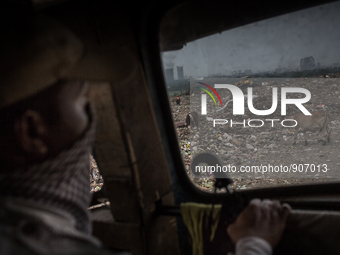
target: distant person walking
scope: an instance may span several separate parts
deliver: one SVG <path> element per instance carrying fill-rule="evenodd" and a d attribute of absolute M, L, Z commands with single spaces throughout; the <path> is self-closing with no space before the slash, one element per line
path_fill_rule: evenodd
<path fill-rule="evenodd" d="M 180 97 L 178 96 L 176 96 L 176 102 L 178 106 L 180 103 Z"/>

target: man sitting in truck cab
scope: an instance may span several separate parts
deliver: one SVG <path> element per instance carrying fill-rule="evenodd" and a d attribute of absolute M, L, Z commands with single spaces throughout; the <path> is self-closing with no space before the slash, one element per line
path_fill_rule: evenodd
<path fill-rule="evenodd" d="M 1 254 L 49 254 L 53 252 L 59 254 L 106 254 L 107 252 L 100 248 L 100 242 L 91 235 L 91 223 L 88 208 L 91 199 L 89 173 L 89 159 L 95 132 L 95 112 L 86 97 L 87 82 L 74 80 L 68 75 L 72 70 L 84 57 L 83 45 L 73 34 L 57 22 L 46 17 L 25 14 L 8 22 L 2 22 L 1 33 L 3 37 L 1 44 L 1 54 L 0 117 L 1 121 L 0 132 L 0 161 L 2 168 L 0 176 L 0 246 Z M 288 206 L 281 206 L 278 202 L 254 200 L 241 214 L 237 221 L 229 227 L 228 232 L 242 254 L 248 254 L 249 244 L 259 244 L 267 253 L 256 254 L 269 254 L 271 247 L 276 245 L 281 236 L 289 210 Z"/>

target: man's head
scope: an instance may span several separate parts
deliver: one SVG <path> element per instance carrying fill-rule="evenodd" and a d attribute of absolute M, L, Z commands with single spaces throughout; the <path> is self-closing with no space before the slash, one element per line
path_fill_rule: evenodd
<path fill-rule="evenodd" d="M 0 17 L 0 32 L 2 36 L 0 43 L 0 54 L 2 58 L 0 65 L 0 159 L 2 166 L 8 168 L 24 167 L 39 162 L 56 155 L 62 150 L 71 145 L 84 131 L 88 125 L 87 100 L 85 95 L 87 84 L 66 76 L 82 61 L 85 52 L 83 44 L 76 36 L 60 23 L 48 17 L 26 11 L 20 12 L 13 12 L 14 16 L 4 15 Z"/>
<path fill-rule="evenodd" d="M 3 167 L 16 167 L 28 163 L 33 163 L 55 155 L 74 141 L 79 134 L 83 132 L 87 122 L 84 111 L 85 99 L 82 95 L 85 85 L 74 81 L 85 80 L 106 81 L 115 82 L 130 78 L 136 69 L 134 60 L 129 52 L 122 48 L 116 48 L 110 45 L 94 45 L 90 42 L 83 42 L 72 32 L 56 20 L 38 13 L 33 13 L 24 11 L 13 16 L 13 13 L 0 15 L 0 33 L 3 37 L 0 41 L 0 53 L 1 57 L 0 66 L 0 124 L 0 161 Z"/>
<path fill-rule="evenodd" d="M 84 82 L 61 80 L 39 93 L 1 110 L 0 115 L 0 119 L 2 124 L 0 128 L 0 163 L 9 168 L 13 168 L 25 166 L 40 162 L 46 159 L 54 156 L 64 149 L 70 146 L 77 138 L 83 134 L 89 122 L 88 107 L 88 103 L 86 95 L 87 86 Z"/>

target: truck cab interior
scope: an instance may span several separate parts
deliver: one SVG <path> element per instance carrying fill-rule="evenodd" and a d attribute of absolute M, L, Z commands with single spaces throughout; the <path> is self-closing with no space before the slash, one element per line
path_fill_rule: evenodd
<path fill-rule="evenodd" d="M 211 206 L 221 204 L 222 209 L 214 240 L 207 238 L 210 227 L 203 227 L 203 244 L 204 254 L 226 254 L 235 250 L 226 232 L 227 227 L 252 198 L 274 199 L 291 204 L 293 211 L 283 237 L 273 254 L 338 254 L 340 250 L 340 185 L 336 173 L 340 168 L 338 136 L 340 84 L 332 75 L 340 72 L 339 29 L 340 20 L 332 17 L 340 12 L 340 2 L 314 0 L 280 1 L 224 1 L 220 0 L 202 1 L 141 1 L 137 2 L 98 0 L 19 0 L 10 2 L 9 11 L 15 8 L 44 14 L 62 23 L 84 42 L 89 53 L 93 55 L 92 61 L 74 71 L 73 76 L 78 79 L 90 81 L 89 100 L 95 105 L 97 113 L 97 126 L 93 154 L 104 183 L 102 189 L 94 194 L 90 209 L 93 214 L 93 233 L 107 248 L 128 251 L 135 255 L 150 254 L 192 254 L 192 240 L 182 218 L 180 207 L 182 203 L 195 202 Z M 181 111 L 170 98 L 175 90 L 181 97 L 183 110 L 183 100 L 192 100 L 192 84 L 199 82 L 208 83 L 210 78 L 229 75 L 245 93 L 247 85 L 251 83 L 263 88 L 269 83 L 279 84 L 281 78 L 305 79 L 314 90 L 313 79 L 333 80 L 317 87 L 318 94 L 325 93 L 324 101 L 313 102 L 315 108 L 326 108 L 331 114 L 330 125 L 332 130 L 330 142 L 323 146 L 313 138 L 306 148 L 299 136 L 297 147 L 292 147 L 293 132 L 279 134 L 282 143 L 276 147 L 259 144 L 244 148 L 230 142 L 234 154 L 225 149 L 217 148 L 224 164 L 243 165 L 244 150 L 251 148 L 247 161 L 259 164 L 271 157 L 271 163 L 279 162 L 285 154 L 292 155 L 294 150 L 299 150 L 299 157 L 287 156 L 290 161 L 285 163 L 298 165 L 313 164 L 314 157 L 318 157 L 319 171 L 316 164 L 310 176 L 291 177 L 287 178 L 271 177 L 272 182 L 262 181 L 267 185 L 248 185 L 259 182 L 266 177 L 235 177 L 231 174 L 213 179 L 211 186 L 203 188 L 192 180 L 202 178 L 190 177 L 190 156 L 187 162 L 184 157 L 194 153 L 183 152 L 178 136 L 184 129 L 191 134 L 186 138 L 189 149 L 192 135 L 202 132 L 206 117 L 201 114 L 200 104 L 194 109 L 198 114 L 198 128 L 176 128 L 176 119 L 173 114 Z M 177 66 L 184 67 L 185 88 L 172 89 L 164 71 Z M 313 69 L 315 73 L 304 71 L 299 61 L 309 53 L 316 61 Z M 229 135 L 241 141 L 246 135 L 236 135 L 232 129 L 213 134 L 225 145 Z M 297 53 L 309 47 L 308 43 L 296 46 L 301 41 L 320 46 L 324 51 Z M 329 64 L 333 66 L 318 73 L 316 67 Z M 320 165 L 327 164 L 330 172 L 320 171 Z M 260 139 L 259 131 L 252 131 L 253 139 Z M 224 162 L 223 153 L 229 153 L 228 161 Z M 270 70 L 278 69 L 266 76 L 263 71 Z M 185 111 L 185 116 L 194 110 L 189 107 Z M 279 59 L 277 63 L 271 62 L 270 57 Z M 274 155 L 268 155 L 273 151 L 281 151 Z M 296 32 L 295 27 L 300 27 L 302 31 Z M 234 156 L 240 152 L 240 160 Z M 292 60 L 297 54 L 298 62 Z M 213 157 L 209 162 L 219 159 Z M 315 154 L 307 154 L 315 150 Z"/>

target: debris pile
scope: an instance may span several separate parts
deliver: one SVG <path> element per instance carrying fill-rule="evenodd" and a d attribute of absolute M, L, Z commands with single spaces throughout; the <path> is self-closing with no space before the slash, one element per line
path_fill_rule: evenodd
<path fill-rule="evenodd" d="M 272 114 L 265 116 L 258 116 L 249 111 L 245 97 L 245 115 L 232 116 L 232 102 L 223 110 L 217 111 L 221 106 L 216 106 L 212 100 L 207 99 L 207 115 L 201 115 L 201 92 L 191 92 L 191 96 L 181 95 L 181 102 L 178 106 L 175 102 L 171 103 L 174 122 L 185 121 L 187 114 L 193 111 L 199 113 L 198 127 L 177 127 L 178 140 L 188 175 L 196 184 L 206 190 L 212 190 L 214 180 L 210 178 L 195 178 L 190 171 L 190 165 L 191 155 L 202 152 L 210 151 L 219 157 L 224 165 L 243 166 L 277 165 L 290 166 L 294 164 L 313 164 L 317 166 L 327 164 L 327 171 L 309 171 L 291 174 L 241 173 L 231 176 L 234 182 L 232 188 L 240 189 L 278 185 L 296 184 L 317 181 L 328 181 L 335 178 L 336 172 L 340 172 L 340 157 L 338 153 L 340 142 L 338 135 L 340 130 L 340 79 L 304 78 L 300 79 L 278 79 L 268 80 L 254 79 L 251 84 L 253 88 L 253 95 L 258 95 L 253 100 L 254 108 L 259 110 L 270 109 L 272 105 L 272 87 L 278 88 L 278 108 Z M 304 105 L 310 112 L 323 109 L 327 111 L 330 116 L 331 142 L 324 146 L 320 141 L 323 137 L 315 133 L 308 133 L 304 137 L 298 136 L 297 144 L 293 147 L 294 129 L 281 126 L 282 119 L 281 112 L 281 87 L 296 87 L 308 89 L 311 93 L 311 99 Z M 232 98 L 229 91 L 220 89 L 218 92 L 224 104 Z M 213 126 L 212 119 L 225 119 L 240 123 L 231 127 L 230 122 Z M 300 111 L 293 105 L 287 105 L 287 116 Z M 275 121 L 263 121 L 264 125 L 259 121 L 254 121 L 250 124 L 258 127 L 251 127 L 247 122 L 252 119 L 275 119 Z M 288 93 L 287 98 L 304 98 L 302 93 Z M 247 96 L 247 87 L 242 88 L 243 93 Z M 307 137 L 308 146 L 304 146 L 304 141 Z M 206 81 L 209 85 L 214 85 L 215 82 Z M 333 77 L 337 75 L 328 74 Z"/>
<path fill-rule="evenodd" d="M 96 162 L 92 155 L 90 155 L 90 183 L 91 193 L 100 191 L 102 188 L 104 184 L 104 182 L 101 174 L 100 173 Z"/>

